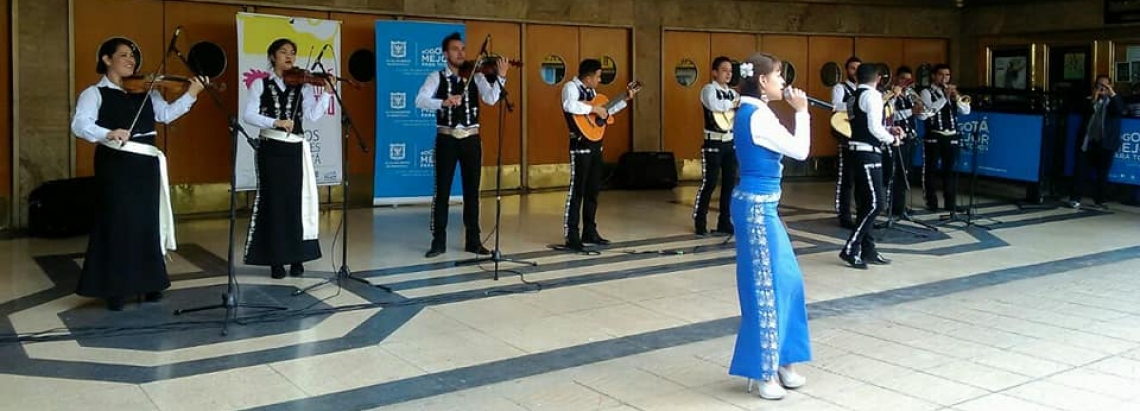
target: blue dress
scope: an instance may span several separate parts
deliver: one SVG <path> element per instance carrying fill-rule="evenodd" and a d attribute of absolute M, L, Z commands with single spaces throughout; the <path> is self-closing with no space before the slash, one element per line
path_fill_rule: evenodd
<path fill-rule="evenodd" d="M 735 118 L 735 145 L 740 171 L 740 182 L 732 194 L 731 213 L 735 230 L 737 253 L 737 283 L 742 316 L 729 374 L 764 381 L 774 378 L 779 366 L 812 360 L 802 275 L 787 232 L 777 213 L 781 192 L 782 154 L 753 143 L 750 119 L 759 108 L 752 104 L 741 104 Z"/>

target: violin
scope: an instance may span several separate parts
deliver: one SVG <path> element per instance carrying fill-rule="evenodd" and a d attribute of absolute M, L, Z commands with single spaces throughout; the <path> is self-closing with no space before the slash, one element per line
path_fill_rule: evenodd
<path fill-rule="evenodd" d="M 469 60 L 464 62 L 459 69 L 459 76 L 463 78 L 470 78 L 473 73 L 477 72 L 486 75 L 496 74 L 498 61 L 499 57 L 485 56 L 477 61 Z M 507 59 L 509 65 L 516 68 L 521 68 L 524 64 L 520 61 Z"/>
<path fill-rule="evenodd" d="M 145 93 L 152 89 L 172 92 L 176 94 L 181 94 L 187 91 L 191 82 L 191 77 L 150 74 L 141 74 L 122 78 L 121 86 L 127 93 L 134 94 L 138 94 Z M 225 91 L 225 83 L 210 83 L 205 86 L 215 88 L 221 91 Z"/>
<path fill-rule="evenodd" d="M 284 70 L 282 77 L 287 86 L 296 86 L 306 84 L 323 87 L 327 84 L 338 81 L 343 81 L 347 82 L 355 88 L 360 88 L 359 83 L 350 79 L 344 79 L 328 73 L 318 73 L 298 67 L 295 67 Z"/>

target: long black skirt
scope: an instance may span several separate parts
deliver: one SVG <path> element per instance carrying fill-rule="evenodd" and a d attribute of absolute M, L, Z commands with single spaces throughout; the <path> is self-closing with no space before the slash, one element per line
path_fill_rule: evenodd
<path fill-rule="evenodd" d="M 283 142 L 270 139 L 262 139 L 256 154 L 256 166 L 258 185 L 244 256 L 244 264 L 263 266 L 292 264 L 318 259 L 322 256 L 318 240 L 302 240 L 303 232 L 301 208 L 302 180 L 301 158 L 303 149 L 300 144 Z"/>
<path fill-rule="evenodd" d="M 160 174 L 158 158 L 116 150 L 99 144 L 96 149 L 94 163 L 98 199 L 93 199 L 98 213 L 91 233 L 76 293 L 81 296 L 101 298 L 123 297 L 128 298 L 135 295 L 165 290 L 170 284 L 161 247 L 159 228 L 159 194 Z M 135 142 L 153 144 L 150 139 L 136 139 Z"/>

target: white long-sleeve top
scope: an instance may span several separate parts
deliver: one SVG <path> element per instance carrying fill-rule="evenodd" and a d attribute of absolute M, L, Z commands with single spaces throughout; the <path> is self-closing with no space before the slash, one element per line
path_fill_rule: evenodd
<path fill-rule="evenodd" d="M 802 161 L 807 158 L 810 148 L 811 137 L 810 132 L 810 115 L 806 109 L 796 111 L 794 118 L 794 133 L 787 130 L 780 122 L 778 118 L 768 105 L 760 99 L 748 96 L 741 96 L 741 105 L 749 104 L 757 107 L 750 119 L 750 129 L 753 143 L 786 156 Z"/>
<path fill-rule="evenodd" d="M 844 82 L 835 85 L 832 89 L 832 98 L 833 112 L 847 112 L 847 105 L 844 98 L 848 89 L 853 94 L 857 87 L 854 83 L 846 79 Z"/>
<path fill-rule="evenodd" d="M 435 98 L 435 94 L 439 87 L 440 76 L 438 70 L 427 75 L 416 96 L 415 103 L 416 107 L 423 110 L 438 110 L 442 108 L 442 103 L 444 99 Z M 478 88 L 481 100 L 488 105 L 493 105 L 498 102 L 501 92 L 502 87 L 505 86 L 506 78 L 502 76 L 497 76 L 497 81 L 500 87 L 493 87 L 483 74 L 475 73 L 473 81 Z M 449 66 L 444 69 L 444 76 L 449 77 L 454 75 Z"/>
<path fill-rule="evenodd" d="M 273 124 L 276 119 L 260 114 L 261 95 L 264 91 L 264 84 L 261 80 L 252 82 L 249 92 L 246 106 L 243 113 L 242 120 L 246 123 L 262 129 L 269 129 L 274 128 Z M 315 93 L 315 87 L 310 84 L 303 84 L 300 95 L 302 99 L 301 110 L 306 121 L 315 121 L 321 118 L 328 106 L 332 97 L 331 93 L 323 93 L 317 98 L 309 98 Z M 283 79 L 271 72 L 269 76 L 276 84 L 280 90 L 285 90 L 286 86 Z"/>
<path fill-rule="evenodd" d="M 714 81 L 707 84 L 702 88 L 700 96 L 701 101 L 705 108 L 713 112 L 728 112 L 735 109 L 740 96 L 733 90 L 726 85 L 721 85 Z M 732 100 L 722 99 L 717 99 L 717 90 L 724 92 L 731 92 L 737 98 Z"/>
<path fill-rule="evenodd" d="M 918 115 L 919 120 L 925 120 L 936 115 L 951 101 L 946 96 L 946 92 L 938 85 L 932 85 L 931 87 L 924 89 L 920 92 L 920 97 L 926 110 Z M 967 115 L 971 113 L 971 108 L 969 104 L 965 104 L 954 102 L 957 106 L 959 115 Z"/>
<path fill-rule="evenodd" d="M 562 107 L 564 111 L 571 114 L 586 115 L 593 112 L 593 106 L 583 101 L 579 101 L 581 97 L 579 87 L 586 87 L 579 78 L 575 77 L 570 81 L 565 82 L 561 93 Z M 622 100 L 614 104 L 608 111 L 608 115 L 613 115 L 624 109 L 627 105 L 626 101 Z"/>
<path fill-rule="evenodd" d="M 74 116 L 71 125 L 72 132 L 78 137 L 93 142 L 103 141 L 111 130 L 102 127 L 96 124 L 103 97 L 98 89 L 103 86 L 118 90 L 123 89 L 104 76 L 99 82 L 87 88 L 79 95 Z M 196 101 L 196 96 L 185 94 L 172 103 L 168 103 L 158 90 L 152 90 L 149 100 L 152 105 L 155 116 L 154 121 L 161 123 L 169 123 L 176 120 L 189 111 Z M 131 136 L 157 135 L 157 131 Z"/>
<path fill-rule="evenodd" d="M 883 125 L 883 111 L 885 107 L 882 96 L 878 90 L 867 84 L 863 84 L 857 88 L 867 90 L 862 92 L 857 103 L 860 110 L 868 114 L 868 125 L 871 133 L 875 138 L 884 143 L 889 144 L 893 143 L 895 139 Z M 850 143 L 858 143 L 855 140 Z"/>

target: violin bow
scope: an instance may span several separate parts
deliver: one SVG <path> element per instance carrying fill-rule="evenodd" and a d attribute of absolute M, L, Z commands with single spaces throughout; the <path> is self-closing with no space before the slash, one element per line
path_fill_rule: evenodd
<path fill-rule="evenodd" d="M 149 88 L 146 92 L 142 103 L 136 112 L 136 113 L 129 129 L 127 130 L 129 134 L 128 139 L 119 144 L 121 148 L 133 136 L 134 127 L 136 126 L 145 105 L 150 103 L 151 94 L 155 89 L 161 77 L 161 74 L 159 78 L 153 79 Z M 169 55 L 169 52 L 164 56 L 156 73 L 161 73 L 165 74 L 166 63 Z M 139 72 L 138 67 L 136 64 L 136 72 Z M 137 49 L 137 45 L 135 45 L 132 49 Z"/>

